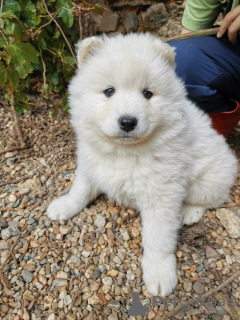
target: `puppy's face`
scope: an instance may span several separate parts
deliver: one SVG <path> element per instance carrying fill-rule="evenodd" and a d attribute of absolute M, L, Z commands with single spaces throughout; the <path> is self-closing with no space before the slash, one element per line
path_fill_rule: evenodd
<path fill-rule="evenodd" d="M 122 144 L 131 144 L 140 142 L 147 139 L 158 130 L 163 130 L 179 117 L 179 97 L 181 84 L 175 75 L 173 66 L 174 62 L 174 52 L 171 47 L 149 35 L 131 35 L 127 36 L 118 36 L 114 38 L 101 38 L 95 37 L 86 39 L 79 44 L 78 58 L 79 62 L 79 72 L 73 79 L 69 87 L 72 122 L 78 134 L 90 134 Z M 174 114 L 169 116 L 173 110 Z"/>

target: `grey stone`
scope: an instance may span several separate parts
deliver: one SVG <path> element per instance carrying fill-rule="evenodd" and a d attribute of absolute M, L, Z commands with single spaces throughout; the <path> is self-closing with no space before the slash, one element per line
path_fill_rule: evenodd
<path fill-rule="evenodd" d="M 12 193 L 13 193 L 18 190 L 18 186 L 14 185 L 8 185 L 10 186 L 6 186 L 5 189 L 7 192 Z"/>
<path fill-rule="evenodd" d="M 215 249 L 210 246 L 206 246 L 206 256 L 207 260 L 209 258 L 213 258 L 211 257 L 218 259 L 222 258 L 221 257 L 221 256 Z"/>
<path fill-rule="evenodd" d="M 10 249 L 10 243 L 5 241 L 6 240 L 0 240 L 0 250 L 5 250 Z"/>
<path fill-rule="evenodd" d="M 104 227 L 106 222 L 105 218 L 101 215 L 98 214 L 96 217 L 96 219 L 94 223 L 94 225 L 98 227 L 99 228 L 100 228 Z"/>
<path fill-rule="evenodd" d="M 174 315 L 174 319 L 177 320 L 182 320 L 183 319 L 185 314 L 183 310 L 180 310 L 179 312 Z"/>
<path fill-rule="evenodd" d="M 30 283 L 32 281 L 33 277 L 33 276 L 32 272 L 31 272 L 27 270 L 23 270 L 21 274 L 23 279 L 26 283 Z"/>
<path fill-rule="evenodd" d="M 196 271 L 198 273 L 204 269 L 204 266 L 197 266 Z"/>
<path fill-rule="evenodd" d="M 191 292 L 192 288 L 192 282 L 188 279 L 186 279 L 183 284 L 183 286 L 186 292 Z"/>
<path fill-rule="evenodd" d="M 13 221 L 10 221 L 8 225 L 10 229 L 11 228 L 16 228 L 18 226 L 19 222 L 20 221 L 16 221 L 12 220 Z"/>
<path fill-rule="evenodd" d="M 101 272 L 97 267 L 93 272 L 91 276 L 92 279 L 97 279 L 99 276 L 100 278 Z"/>
<path fill-rule="evenodd" d="M 36 222 L 36 221 L 33 217 L 29 217 L 27 223 L 29 225 L 30 225 Z"/>
<path fill-rule="evenodd" d="M 187 311 L 187 314 L 192 315 L 198 315 L 202 313 L 200 310 L 196 309 L 191 309 Z"/>
<path fill-rule="evenodd" d="M 6 228 L 8 225 L 7 221 L 2 217 L 0 217 L 0 227 L 2 228 Z"/>
<path fill-rule="evenodd" d="M 221 306 L 217 306 L 215 307 L 216 311 L 216 314 L 220 315 L 224 315 L 228 314 L 227 311 L 225 311 Z"/>
<path fill-rule="evenodd" d="M 63 286 L 68 284 L 68 281 L 63 279 L 55 279 L 53 282 L 53 286 L 58 287 L 59 286 Z"/>
<path fill-rule="evenodd" d="M 159 4 L 152 5 L 147 11 L 142 13 L 142 18 L 144 30 L 156 30 L 160 28 L 167 22 L 168 18 L 168 13 L 164 4 L 163 3 L 159 3 Z"/>
<path fill-rule="evenodd" d="M 115 302 L 112 302 L 108 304 L 107 303 L 107 307 L 108 307 L 115 310 L 119 310 L 121 305 L 120 304 L 118 301 L 113 301 Z"/>
<path fill-rule="evenodd" d="M 6 240 L 10 238 L 11 238 L 12 234 L 12 228 L 6 228 L 8 229 L 3 229 L 1 232 L 2 239 Z"/>
<path fill-rule="evenodd" d="M 20 200 L 18 198 L 14 204 L 13 203 L 13 208 L 15 208 L 19 206 L 20 204 Z"/>
<path fill-rule="evenodd" d="M 114 214 L 111 216 L 112 220 L 116 221 L 118 218 L 118 214 Z"/>
<path fill-rule="evenodd" d="M 231 238 L 239 238 L 240 236 L 240 217 L 238 216 L 231 210 L 223 208 L 221 208 L 216 210 L 216 215 L 219 219 L 224 228 L 226 229 L 228 233 Z"/>
<path fill-rule="evenodd" d="M 106 269 L 103 265 L 99 265 L 99 268 L 101 272 L 102 273 L 106 272 Z"/>
<path fill-rule="evenodd" d="M 122 11 L 121 16 L 122 23 L 127 33 L 131 32 L 135 32 L 137 29 L 139 25 L 139 21 L 137 16 L 128 11 Z"/>
<path fill-rule="evenodd" d="M 218 314 L 213 314 L 212 316 L 211 314 L 211 319 L 214 320 L 222 320 L 223 316 Z"/>
<path fill-rule="evenodd" d="M 118 316 L 116 312 L 114 312 L 108 316 L 108 320 L 118 320 Z"/>
<path fill-rule="evenodd" d="M 201 294 L 205 293 L 205 289 L 204 285 L 197 281 L 197 283 L 196 281 L 193 285 L 193 289 L 197 294 Z"/>
<path fill-rule="evenodd" d="M 108 8 L 105 8 L 107 9 L 103 11 L 103 15 L 99 25 L 98 24 L 97 31 L 100 32 L 113 32 L 117 30 L 118 23 L 119 19 L 119 14 L 118 16 L 117 12 L 114 12 Z"/>

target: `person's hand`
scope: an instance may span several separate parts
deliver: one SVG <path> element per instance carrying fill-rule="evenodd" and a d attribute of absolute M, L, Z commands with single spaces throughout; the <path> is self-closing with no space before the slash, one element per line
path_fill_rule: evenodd
<path fill-rule="evenodd" d="M 229 40 L 232 44 L 236 44 L 237 40 L 237 37 L 240 30 L 240 5 L 239 5 L 229 12 L 224 18 L 219 29 L 217 36 L 219 38 L 221 38 L 227 30 Z"/>
<path fill-rule="evenodd" d="M 191 30 L 187 29 L 184 27 L 182 27 L 181 34 L 186 34 L 192 32 Z"/>

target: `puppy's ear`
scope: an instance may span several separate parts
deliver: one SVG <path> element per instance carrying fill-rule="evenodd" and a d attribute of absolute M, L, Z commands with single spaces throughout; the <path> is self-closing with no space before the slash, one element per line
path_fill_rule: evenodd
<path fill-rule="evenodd" d="M 154 43 L 155 41 L 155 46 L 161 55 L 167 60 L 170 65 L 174 67 L 175 55 L 176 55 L 175 50 L 175 48 L 170 46 L 170 45 L 166 43 L 159 39 L 155 38 Z"/>
<path fill-rule="evenodd" d="M 89 55 L 93 55 L 97 50 L 97 49 L 101 47 L 103 43 L 103 38 L 101 37 L 93 36 L 80 41 L 76 44 L 77 50 L 77 54 L 78 68 L 81 68 L 84 62 L 87 58 Z"/>

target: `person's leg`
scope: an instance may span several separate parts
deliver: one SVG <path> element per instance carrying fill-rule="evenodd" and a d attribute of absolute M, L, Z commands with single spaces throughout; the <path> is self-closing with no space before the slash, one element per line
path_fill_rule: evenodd
<path fill-rule="evenodd" d="M 176 73 L 184 82 L 188 93 L 188 97 L 198 105 L 203 110 L 208 113 L 212 120 L 213 126 L 217 131 L 225 136 L 229 135 L 240 119 L 240 43 L 233 45 L 226 39 L 218 39 L 215 37 L 195 37 L 171 42 L 170 45 L 176 48 Z"/>
<path fill-rule="evenodd" d="M 237 105 L 229 100 L 230 99 L 240 101 L 240 43 L 236 45 L 232 45 L 227 39 L 218 39 L 215 37 L 195 37 L 171 42 L 170 45 L 176 48 L 176 72 L 178 75 L 185 83 L 189 98 L 195 102 L 200 108 L 209 113 L 217 112 L 230 111 L 234 110 Z"/>

